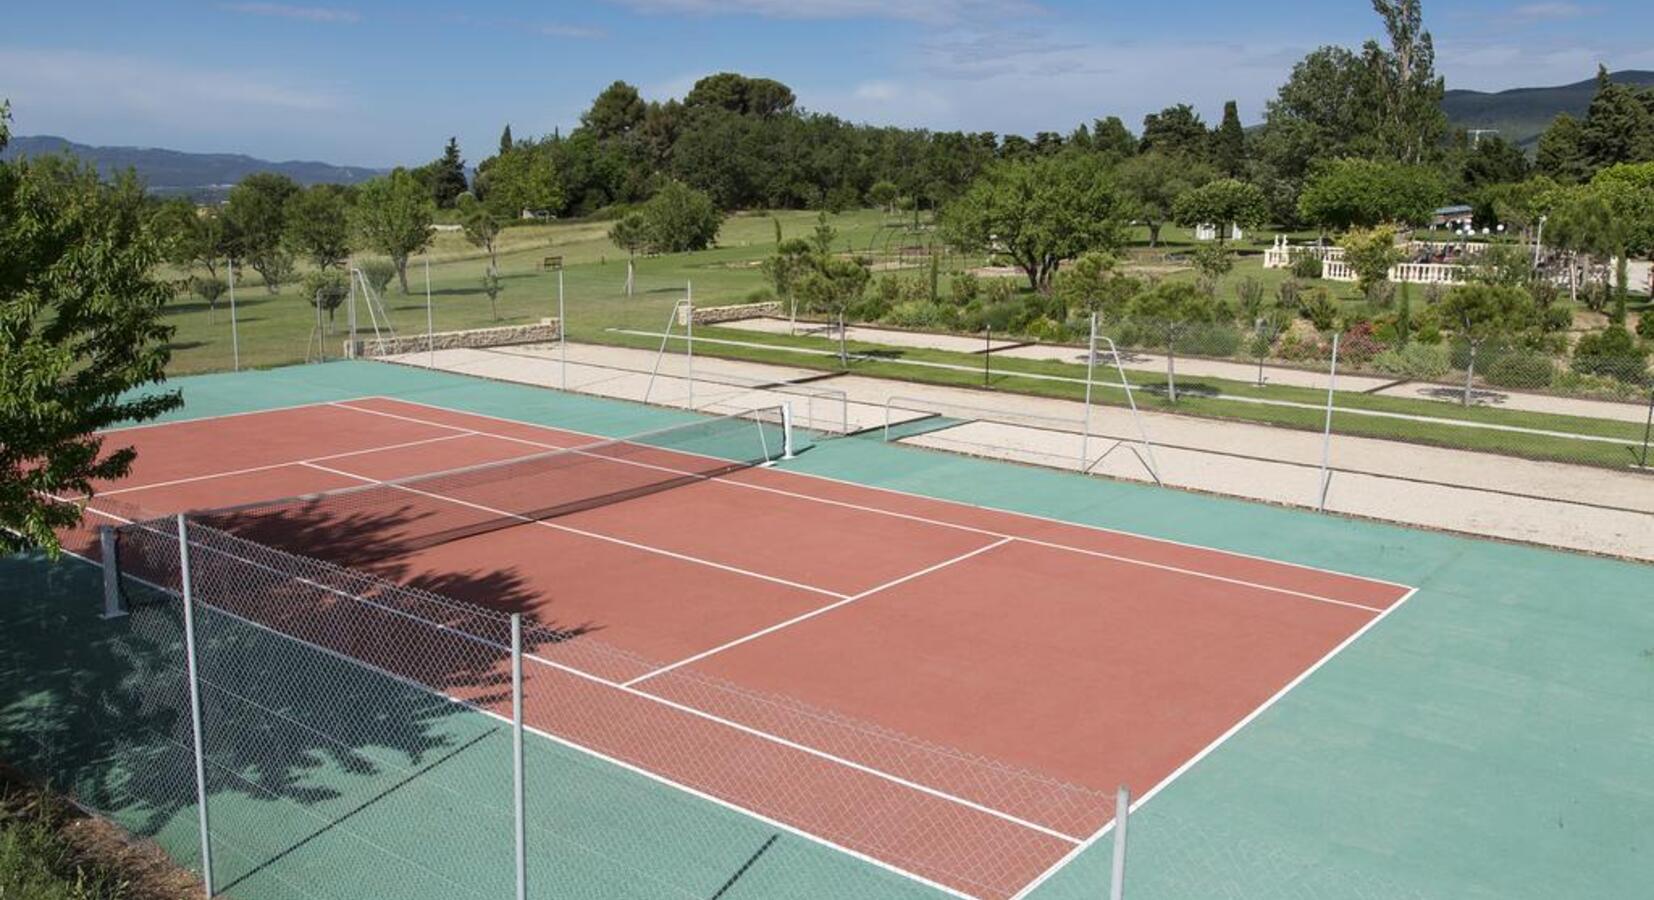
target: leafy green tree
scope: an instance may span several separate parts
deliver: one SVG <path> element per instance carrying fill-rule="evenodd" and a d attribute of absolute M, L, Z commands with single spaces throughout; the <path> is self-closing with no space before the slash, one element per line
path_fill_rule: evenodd
<path fill-rule="evenodd" d="M 1546 243 L 1563 251 L 1567 257 L 1570 297 L 1576 304 L 1579 300 L 1579 291 L 1586 268 L 1605 261 L 1619 249 L 1622 241 L 1621 224 L 1604 197 L 1604 193 L 1587 185 L 1561 188 L 1551 194 L 1546 201 L 1550 208 L 1546 228 Z M 1600 296 L 1593 291 L 1587 298 L 1588 304 L 1601 304 L 1590 298 Z"/>
<path fill-rule="evenodd" d="M 368 258 L 360 262 L 357 267 L 369 285 L 377 295 L 383 295 L 398 272 L 395 265 L 388 260 L 377 258 Z"/>
<path fill-rule="evenodd" d="M 224 279 L 209 275 L 208 277 L 192 277 L 188 280 L 191 292 L 208 304 L 209 308 L 209 323 L 215 322 L 216 316 L 216 305 L 218 301 L 228 290 L 228 284 Z"/>
<path fill-rule="evenodd" d="M 896 201 L 899 195 L 899 188 L 895 183 L 887 180 L 882 180 L 872 185 L 868 191 L 868 201 L 888 213 L 893 212 Z"/>
<path fill-rule="evenodd" d="M 1600 170 L 1591 180 L 1591 190 L 1598 195 L 1607 206 L 1617 223 L 1626 253 L 1619 254 L 1622 258 L 1626 256 L 1647 257 L 1654 253 L 1654 161 L 1636 163 L 1622 163 Z"/>
<path fill-rule="evenodd" d="M 186 198 L 175 198 L 162 203 L 152 218 L 151 225 L 162 243 L 164 258 L 175 266 L 186 269 L 198 267 L 206 270 L 209 278 L 219 279 L 219 269 L 234 251 L 233 240 L 227 228 L 225 216 L 217 208 L 199 207 Z"/>
<path fill-rule="evenodd" d="M 284 242 L 286 234 L 286 203 L 301 190 L 292 179 L 276 173 L 256 173 L 246 177 L 230 191 L 225 213 L 236 236 L 240 257 L 263 277 L 267 290 L 274 294 L 291 271 L 291 259 Z"/>
<path fill-rule="evenodd" d="M 1582 126 L 1578 120 L 1566 113 L 1557 116 L 1540 136 L 1537 145 L 1535 166 L 1541 173 L 1562 184 L 1577 184 L 1589 180 L 1592 167 L 1583 146 Z"/>
<path fill-rule="evenodd" d="M 1434 168 L 1360 159 L 1328 160 L 1316 166 L 1299 199 L 1299 212 L 1304 219 L 1323 227 L 1341 230 L 1358 227 L 1370 228 L 1387 223 L 1417 224 L 1427 222 L 1446 194 L 1441 177 Z"/>
<path fill-rule="evenodd" d="M 1088 252 L 1077 258 L 1072 265 L 1064 267 L 1053 279 L 1053 294 L 1062 300 L 1066 309 L 1098 314 L 1107 320 L 1118 320 L 1124 318 L 1131 300 L 1141 289 L 1141 282 L 1119 272 L 1119 256 L 1108 252 Z"/>
<path fill-rule="evenodd" d="M 1535 324 L 1535 308 L 1530 294 L 1522 288 L 1476 283 L 1453 288 L 1436 307 L 1444 323 L 1450 325 L 1460 338 L 1468 344 L 1469 354 L 1462 404 L 1470 405 L 1478 351 L 1487 343 L 1508 337 Z"/>
<path fill-rule="evenodd" d="M 1597 91 L 1588 109 L 1580 131 L 1579 141 L 1580 149 L 1592 171 L 1622 163 L 1654 160 L 1654 94 L 1631 86 L 1612 82 L 1605 67 L 1598 66 Z"/>
<path fill-rule="evenodd" d="M 1136 155 L 1139 149 L 1138 140 L 1117 116 L 1110 116 L 1106 118 L 1094 121 L 1092 131 L 1092 146 L 1095 151 L 1122 160 Z"/>
<path fill-rule="evenodd" d="M 1376 76 L 1379 105 L 1379 135 L 1381 141 L 1401 163 L 1420 164 L 1433 156 L 1446 131 L 1446 117 L 1440 106 L 1445 92 L 1444 81 L 1434 70 L 1435 55 L 1431 33 L 1423 29 L 1422 0 L 1372 0 L 1373 7 L 1383 21 L 1390 45 L 1387 52 L 1374 41 L 1364 45 L 1364 56 L 1370 71 Z"/>
<path fill-rule="evenodd" d="M 179 393 L 136 390 L 163 380 L 172 328 L 161 317 L 172 290 L 151 274 L 162 259 L 160 239 L 147 223 L 142 186 L 129 174 L 101 184 L 96 172 L 61 158 L 0 162 L 0 413 L 0 547 L 12 552 L 33 546 L 54 555 L 61 549 L 57 533 L 81 522 L 83 500 L 93 495 L 98 485 L 126 477 L 137 453 L 132 446 L 109 447 L 98 431 L 120 423 L 146 421 L 180 405 Z M 0 104 L 0 151 L 9 143 L 9 108 Z"/>
<path fill-rule="evenodd" d="M 594 100 L 591 107 L 581 117 L 582 128 L 589 129 L 600 141 L 627 135 L 642 125 L 646 117 L 647 107 L 636 88 L 626 82 L 617 80 L 602 91 Z"/>
<path fill-rule="evenodd" d="M 787 303 L 790 323 L 796 321 L 798 295 L 796 291 L 797 283 L 808 271 L 817 252 L 808 241 L 797 238 L 779 242 L 775 253 L 763 261 L 762 270 L 775 292 L 777 299 Z"/>
<path fill-rule="evenodd" d="M 1403 254 L 1396 242 L 1397 235 L 1394 227 L 1381 226 L 1370 229 L 1355 229 L 1343 236 L 1338 243 L 1345 251 L 1345 260 L 1356 274 L 1360 288 L 1370 302 L 1379 302 L 1383 288 L 1388 282 L 1390 269 L 1403 260 Z"/>
<path fill-rule="evenodd" d="M 1575 371 L 1585 374 L 1610 377 L 1634 384 L 1647 383 L 1649 348 L 1638 346 L 1635 338 L 1622 324 L 1612 324 L 1601 331 L 1583 336 L 1574 349 L 1570 366 Z"/>
<path fill-rule="evenodd" d="M 285 224 L 285 240 L 292 249 L 308 258 L 319 270 L 341 265 L 351 254 L 351 239 L 348 207 L 342 191 L 333 185 L 316 185 L 289 196 L 284 212 Z"/>
<path fill-rule="evenodd" d="M 458 196 L 455 207 L 459 213 L 461 228 L 468 242 L 488 252 L 490 269 L 498 271 L 498 238 L 504 226 L 493 207 L 478 200 L 474 195 L 467 192 Z"/>
<path fill-rule="evenodd" d="M 1172 219 L 1176 200 L 1185 193 L 1214 179 L 1217 173 L 1203 164 L 1157 152 L 1149 152 L 1126 159 L 1115 168 L 1114 175 L 1125 197 L 1131 202 L 1133 218 L 1145 223 L 1149 230 L 1151 248 L 1157 246 L 1163 225 Z"/>
<path fill-rule="evenodd" d="M 1222 242 L 1198 246 L 1192 254 L 1192 261 L 1198 275 L 1198 285 L 1209 295 L 1215 296 L 1221 279 L 1233 271 L 1235 264 L 1234 256 Z"/>
<path fill-rule="evenodd" d="M 638 212 L 630 212 L 615 222 L 608 233 L 609 241 L 628 253 L 626 285 L 626 296 L 633 296 L 635 287 L 635 257 L 637 252 L 646 248 L 650 245 L 649 223 L 645 216 Z"/>
<path fill-rule="evenodd" d="M 563 208 L 566 196 L 553 157 L 553 147 L 542 143 L 517 147 L 490 160 L 486 173 L 480 176 L 482 196 L 502 221 L 518 219 L 524 211 L 555 210 Z"/>
<path fill-rule="evenodd" d="M 1255 228 L 1264 221 L 1267 215 L 1267 203 L 1262 191 L 1255 186 L 1235 179 L 1226 178 L 1209 182 L 1182 194 L 1174 204 L 1173 213 L 1176 222 L 1187 227 L 1209 224 L 1216 226 L 1217 246 L 1221 247 L 1228 241 L 1230 224 L 1245 229 Z"/>
<path fill-rule="evenodd" d="M 709 196 L 680 182 L 673 181 L 668 183 L 642 207 L 641 213 L 646 223 L 651 245 L 659 253 L 676 253 L 705 249 L 714 242 L 724 216 L 714 205 Z"/>
<path fill-rule="evenodd" d="M 456 138 L 451 137 L 445 148 L 442 156 L 431 165 L 432 170 L 431 187 L 433 199 L 439 209 L 454 209 L 459 196 L 467 192 L 469 186 L 464 161 Z"/>
<path fill-rule="evenodd" d="M 1526 155 L 1522 149 L 1499 136 L 1494 135 L 1480 139 L 1464 158 L 1461 173 L 1461 181 L 1468 190 L 1473 191 L 1500 184 L 1520 182 L 1527 178 L 1531 167 Z"/>
<path fill-rule="evenodd" d="M 795 288 L 798 296 L 810 310 L 827 314 L 841 321 L 851 307 L 863 296 L 871 276 L 865 261 L 860 259 L 846 259 L 834 256 L 814 256 L 810 266 L 796 279 Z M 840 352 L 840 365 L 849 365 L 841 329 Z"/>
<path fill-rule="evenodd" d="M 497 299 L 503 289 L 503 282 L 497 270 L 491 266 L 484 274 L 482 280 L 482 290 L 488 298 L 490 305 L 492 318 L 497 321 L 499 317 Z"/>
<path fill-rule="evenodd" d="M 341 271 L 330 269 L 322 269 L 306 274 L 301 285 L 301 294 L 311 306 L 327 313 L 330 332 L 338 309 L 349 296 L 350 288 L 349 276 Z"/>
<path fill-rule="evenodd" d="M 769 79 L 751 78 L 734 73 L 725 72 L 699 79 L 683 100 L 685 108 L 716 107 L 738 114 L 767 118 L 791 112 L 796 100 L 792 90 L 782 83 Z"/>
<path fill-rule="evenodd" d="M 1088 251 L 1112 251 L 1121 246 L 1128 205 L 1108 173 L 1106 160 L 1094 154 L 1066 154 L 998 164 L 977 178 L 968 190 L 943 211 L 940 229 L 947 240 L 957 246 L 1006 254 L 1024 271 L 1032 288 L 1046 293 L 1060 262 Z"/>
<path fill-rule="evenodd" d="M 1153 331 L 1166 346 L 1168 399 L 1175 404 L 1178 400 L 1175 365 L 1177 344 L 1195 327 L 1219 322 L 1228 318 L 1229 312 L 1224 305 L 1189 282 L 1161 282 L 1153 289 L 1140 294 L 1131 303 L 1131 318 L 1145 328 Z"/>
<path fill-rule="evenodd" d="M 1198 113 L 1188 104 L 1178 104 L 1146 116 L 1139 146 L 1140 152 L 1156 151 L 1169 155 L 1201 160 L 1208 159 L 1208 132 Z"/>
<path fill-rule="evenodd" d="M 808 240 L 815 253 L 820 256 L 830 255 L 837 236 L 837 231 L 830 223 L 828 215 L 824 210 L 818 214 L 817 221 Z"/>
<path fill-rule="evenodd" d="M 397 169 L 388 176 L 371 180 L 360 187 L 354 213 L 354 223 L 366 246 L 389 257 L 395 266 L 403 294 L 408 294 L 407 269 L 408 258 L 428 248 L 433 236 L 434 203 L 415 178 L 407 170 Z"/>
<path fill-rule="evenodd" d="M 1211 161 L 1219 172 L 1230 178 L 1241 178 L 1247 170 L 1247 155 L 1245 131 L 1240 121 L 1236 101 L 1226 101 L 1221 125 L 1210 136 Z"/>

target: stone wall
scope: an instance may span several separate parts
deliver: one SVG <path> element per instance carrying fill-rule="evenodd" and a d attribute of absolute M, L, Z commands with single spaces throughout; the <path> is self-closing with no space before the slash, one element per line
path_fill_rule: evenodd
<path fill-rule="evenodd" d="M 694 324 L 712 324 L 750 318 L 778 315 L 782 313 L 782 304 L 778 301 L 763 302 L 725 306 L 694 308 Z M 680 306 L 678 314 L 678 325 L 682 327 L 688 324 L 685 320 L 684 310 Z"/>
<path fill-rule="evenodd" d="M 455 331 L 439 332 L 429 336 L 423 333 L 402 335 L 392 338 L 380 339 L 359 337 L 354 343 L 346 340 L 344 352 L 347 357 L 378 357 L 436 349 L 481 348 L 548 342 L 559 340 L 558 320 L 547 318 L 534 325 L 517 325 Z"/>

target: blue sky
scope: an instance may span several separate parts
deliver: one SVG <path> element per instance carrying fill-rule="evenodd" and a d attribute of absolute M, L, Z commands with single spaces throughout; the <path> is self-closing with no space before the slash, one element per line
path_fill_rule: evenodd
<path fill-rule="evenodd" d="M 154 146 L 369 165 L 423 162 L 455 134 L 472 163 L 488 155 L 506 121 L 519 136 L 570 128 L 595 94 L 614 79 L 626 79 L 655 100 L 683 94 L 697 77 L 720 69 L 773 77 L 792 85 L 804 106 L 863 122 L 999 132 L 1067 131 L 1080 122 L 1114 113 L 1136 128 L 1144 114 L 1180 100 L 1193 103 L 1211 121 L 1227 99 L 1238 99 L 1244 120 L 1253 121 L 1295 60 L 1322 43 L 1353 45 L 1380 32 L 1367 0 L 1263 3 L 1162 0 L 1153 3 L 1063 0 L 585 0 L 577 3 L 401 0 L 297 0 L 291 3 L 154 0 L 102 3 L 20 0 L 0 18 L 0 97 L 10 97 L 18 134 L 52 133 L 88 143 Z M 1599 60 L 1614 68 L 1654 68 L 1654 5 L 1642 0 L 1579 2 L 1426 1 L 1426 15 L 1449 86 L 1485 89 L 1568 82 L 1591 76 Z"/>

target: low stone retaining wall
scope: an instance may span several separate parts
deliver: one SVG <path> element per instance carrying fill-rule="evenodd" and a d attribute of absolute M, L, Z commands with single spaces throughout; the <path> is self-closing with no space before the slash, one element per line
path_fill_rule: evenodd
<path fill-rule="evenodd" d="M 782 313 L 782 304 L 778 301 L 763 302 L 737 305 L 697 308 L 693 312 L 693 320 L 695 324 L 713 324 L 749 318 L 777 315 Z M 681 328 L 689 323 L 685 319 L 684 310 L 681 306 L 678 313 L 678 324 Z"/>
<path fill-rule="evenodd" d="M 560 331 L 558 320 L 548 317 L 533 325 L 505 326 L 424 334 L 404 334 L 393 338 L 377 339 L 370 337 L 345 342 L 344 354 L 350 358 L 361 357 L 368 358 L 423 351 L 468 348 L 480 348 L 549 342 L 558 340 Z"/>

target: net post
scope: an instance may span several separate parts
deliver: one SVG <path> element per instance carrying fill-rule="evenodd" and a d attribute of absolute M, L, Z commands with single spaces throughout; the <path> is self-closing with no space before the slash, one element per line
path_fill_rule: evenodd
<path fill-rule="evenodd" d="M 694 365 L 693 342 L 693 327 L 694 307 L 692 282 L 686 281 L 686 297 L 685 302 L 687 311 L 686 328 L 687 395 L 687 408 L 692 411 L 695 407 L 694 400 Z"/>
<path fill-rule="evenodd" d="M 790 460 L 795 458 L 794 428 L 794 422 L 792 406 L 790 402 L 785 402 L 780 406 L 782 434 L 782 460 Z"/>
<path fill-rule="evenodd" d="M 357 289 L 355 273 L 356 269 L 352 268 L 347 273 L 347 279 L 349 284 L 348 327 L 348 336 L 347 357 L 356 359 L 357 323 Z"/>
<path fill-rule="evenodd" d="M 1125 869 L 1127 848 L 1127 828 L 1130 815 L 1130 799 L 1129 790 L 1124 784 L 1118 788 L 1116 800 L 1110 893 L 1111 900 L 1124 900 Z"/>
<path fill-rule="evenodd" d="M 1090 314 L 1086 364 L 1086 376 L 1081 443 L 1079 458 L 1079 470 L 1083 475 L 1088 471 L 1088 456 L 1092 417 L 1093 387 L 1098 325 L 1097 313 Z"/>
<path fill-rule="evenodd" d="M 524 761 L 523 756 L 523 695 L 521 614 L 513 613 L 511 617 L 512 738 L 513 756 L 513 791 L 516 900 L 527 900 Z"/>
<path fill-rule="evenodd" d="M 1332 428 L 1338 360 L 1341 334 L 1335 332 L 1333 340 L 1323 439 L 1323 451 L 1320 470 L 1320 481 L 1317 506 L 1317 512 L 1324 512 L 1330 487 L 1330 443 Z"/>
<path fill-rule="evenodd" d="M 560 377 L 560 388 L 566 391 L 569 387 L 567 363 L 567 325 L 564 294 L 564 271 L 560 261 L 557 268 L 558 288 L 558 334 Z"/>
<path fill-rule="evenodd" d="M 119 568 L 116 532 L 113 526 L 99 525 L 98 530 L 103 576 L 104 609 L 102 619 L 112 619 L 124 617 L 129 613 L 122 600 L 119 588 Z"/>
<path fill-rule="evenodd" d="M 180 513 L 177 517 L 177 529 L 183 610 L 185 647 L 192 729 L 192 745 L 195 776 L 203 879 L 205 895 L 210 900 L 214 896 L 208 796 L 205 775 L 204 742 L 200 685 L 187 521 L 186 515 Z"/>

